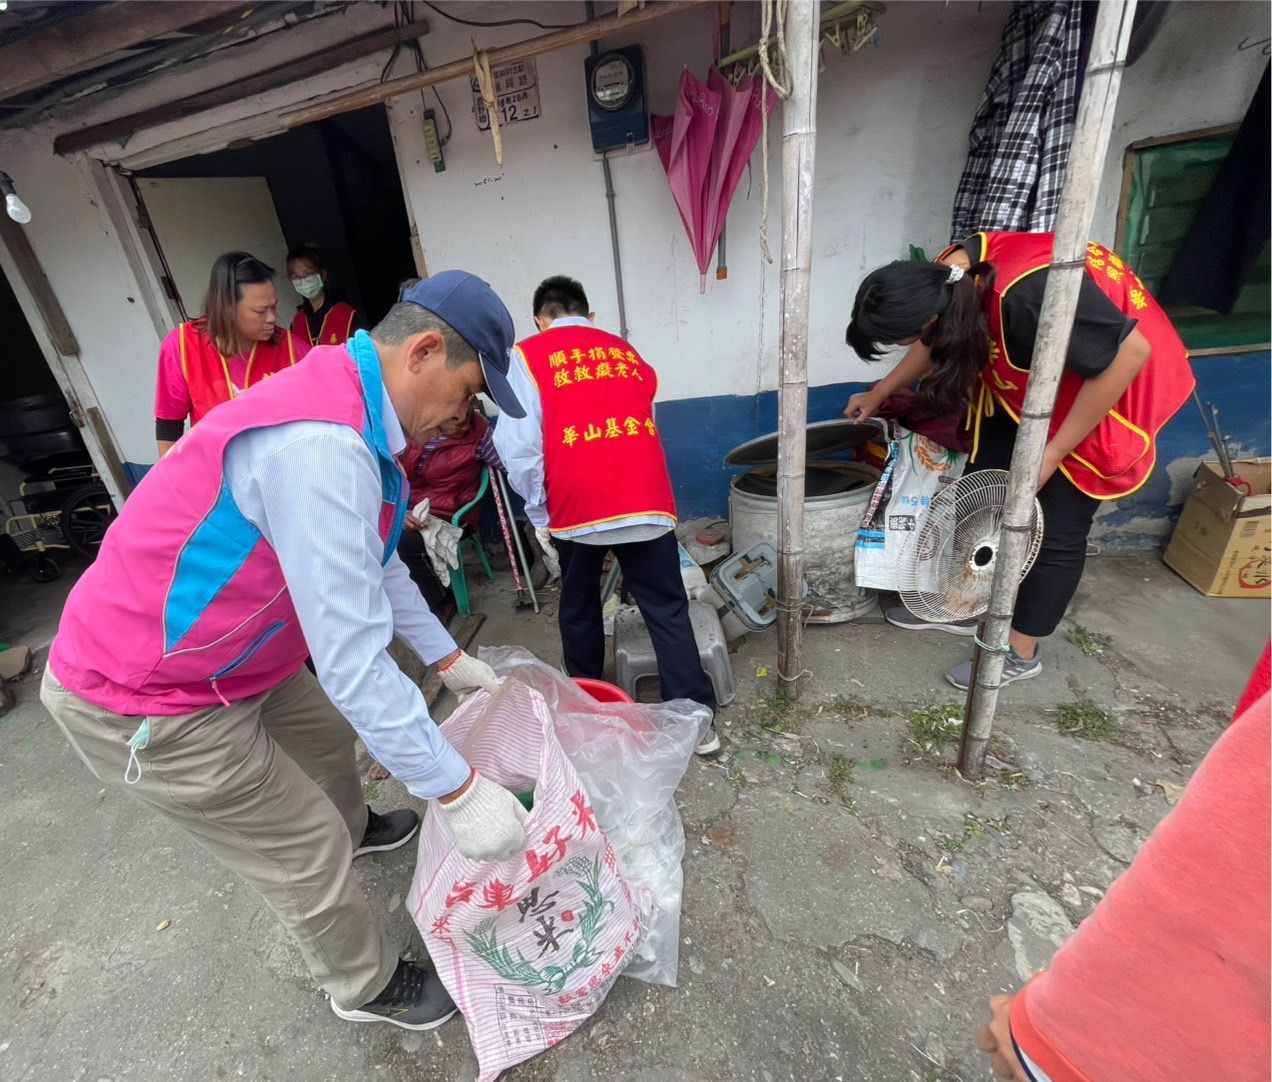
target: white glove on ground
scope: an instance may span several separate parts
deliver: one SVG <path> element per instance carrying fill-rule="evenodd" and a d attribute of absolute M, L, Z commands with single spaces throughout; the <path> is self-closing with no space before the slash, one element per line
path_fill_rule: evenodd
<path fill-rule="evenodd" d="M 506 859 L 526 849 L 526 837 L 523 825 L 528 813 L 512 793 L 474 771 L 471 785 L 460 797 L 448 803 L 439 802 L 439 806 L 446 815 L 455 839 L 456 848 L 467 858 L 485 862 Z"/>
<path fill-rule="evenodd" d="M 453 660 L 444 667 L 439 667 L 437 671 L 445 686 L 457 696 L 480 689 L 493 694 L 499 689 L 499 679 L 491 666 L 477 658 L 461 650 Z"/>
<path fill-rule="evenodd" d="M 552 582 L 562 577 L 558 551 L 553 543 L 549 529 L 545 527 L 539 527 L 535 529 L 535 538 L 542 550 L 547 577 L 546 582 Z"/>
<path fill-rule="evenodd" d="M 443 586 L 450 585 L 451 569 L 459 564 L 458 548 L 463 532 L 462 528 L 453 526 L 444 520 L 429 514 L 430 501 L 426 498 L 413 509 L 413 517 L 422 523 L 421 534 L 429 559 Z"/>

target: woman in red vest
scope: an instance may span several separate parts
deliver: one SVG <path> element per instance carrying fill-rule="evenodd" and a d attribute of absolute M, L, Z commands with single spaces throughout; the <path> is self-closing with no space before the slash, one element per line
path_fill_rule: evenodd
<path fill-rule="evenodd" d="M 1135 273 L 1115 254 L 1095 243 L 1088 245 L 1086 271 L 1038 484 L 1045 523 L 1041 553 L 1019 590 L 1003 684 L 1038 676 L 1041 668 L 1038 640 L 1055 631 L 1080 583 L 1092 521 L 1101 502 L 1129 495 L 1145 484 L 1156 462 L 1156 435 L 1190 395 L 1194 384 L 1185 348 L 1166 316 Z M 849 401 L 845 414 L 851 418 L 871 417 L 890 394 L 917 383 L 916 405 L 932 415 L 965 416 L 972 448 L 969 469 L 1008 469 L 1023 404 L 1054 237 L 1050 234 L 981 232 L 946 250 L 934 263 L 898 261 L 872 272 L 859 287 L 846 340 L 863 359 L 877 359 L 884 345 L 907 345 L 910 349 L 892 373 Z M 892 609 L 887 619 L 899 627 L 975 635 L 975 622 L 931 625 L 900 609 Z M 965 689 L 970 679 L 970 661 L 945 674 L 954 686 Z"/>
<path fill-rule="evenodd" d="M 201 319 L 181 324 L 167 336 L 161 346 L 155 408 L 158 454 L 162 458 L 184 431 L 186 419 L 195 424 L 212 408 L 234 397 L 256 383 L 296 363 L 309 349 L 307 341 L 299 341 L 277 324 L 277 296 L 270 267 L 244 251 L 224 253 L 215 261 Z"/>
<path fill-rule="evenodd" d="M 291 324 L 292 335 L 311 346 L 342 344 L 361 326 L 357 311 L 341 297 L 339 291 L 331 287 L 329 273 L 316 246 L 304 245 L 292 249 L 287 256 L 287 272 L 293 288 L 303 299 Z"/>

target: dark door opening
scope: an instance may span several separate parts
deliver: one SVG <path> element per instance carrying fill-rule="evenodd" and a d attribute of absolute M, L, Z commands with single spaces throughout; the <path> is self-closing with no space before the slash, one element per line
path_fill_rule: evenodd
<path fill-rule="evenodd" d="M 174 276 L 187 319 L 201 315 L 202 293 L 212 261 L 221 252 L 242 246 L 274 267 L 280 302 L 279 320 L 289 324 L 300 301 L 287 280 L 283 258 L 287 248 L 311 244 L 319 248 L 331 275 L 332 287 L 357 308 L 366 327 L 378 321 L 395 301 L 401 281 L 416 276 L 409 222 L 385 109 L 371 106 L 251 144 L 167 163 L 136 174 L 139 192 L 152 220 L 157 241 Z M 261 207 L 248 207 L 227 189 L 214 214 L 204 211 L 195 197 L 176 196 L 176 204 L 161 182 L 185 178 L 208 181 L 201 193 L 215 193 L 213 178 L 263 178 L 278 226 L 260 222 Z"/>
<path fill-rule="evenodd" d="M 6 276 L 0 271 L 0 340 L 5 342 L 4 364 L 0 365 L 0 575 L 17 573 L 45 583 L 59 576 L 61 563 L 71 555 L 91 559 L 115 513 L 106 488 L 100 481 L 59 384 Z"/>

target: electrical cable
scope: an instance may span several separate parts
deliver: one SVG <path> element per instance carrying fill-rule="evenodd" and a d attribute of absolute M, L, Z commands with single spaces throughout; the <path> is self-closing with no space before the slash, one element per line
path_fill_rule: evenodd
<path fill-rule="evenodd" d="M 568 29 L 583 25 L 588 21 L 565 24 L 545 24 L 529 18 L 518 18 L 503 20 L 481 21 L 465 19 L 448 13 L 429 0 L 422 0 L 425 6 L 444 18 L 464 25 L 476 27 L 497 27 L 517 25 L 531 25 L 544 30 L 553 30 Z"/>
<path fill-rule="evenodd" d="M 384 83 L 402 50 L 404 44 L 413 51 L 417 73 L 429 70 L 419 41 L 416 37 L 409 42 L 396 44 L 381 71 L 379 82 Z M 398 0 L 394 5 L 394 26 L 400 28 L 414 23 L 413 0 Z M 439 144 L 444 147 L 449 141 L 453 133 L 453 127 L 448 108 L 438 88 L 434 85 L 431 89 L 445 118 L 446 128 L 444 135 L 439 132 Z M 426 90 L 422 89 L 420 93 L 422 106 L 427 110 Z"/>

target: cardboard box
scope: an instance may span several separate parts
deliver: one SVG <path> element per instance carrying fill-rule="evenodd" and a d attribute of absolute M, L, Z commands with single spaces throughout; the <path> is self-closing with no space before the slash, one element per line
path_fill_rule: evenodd
<path fill-rule="evenodd" d="M 1232 464 L 1237 475 L 1251 486 L 1254 494 L 1246 496 L 1225 481 L 1218 463 L 1202 462 L 1195 471 L 1192 489 L 1163 558 L 1165 563 L 1206 596 L 1270 598 L 1272 588 L 1272 459 L 1242 460 Z"/>

